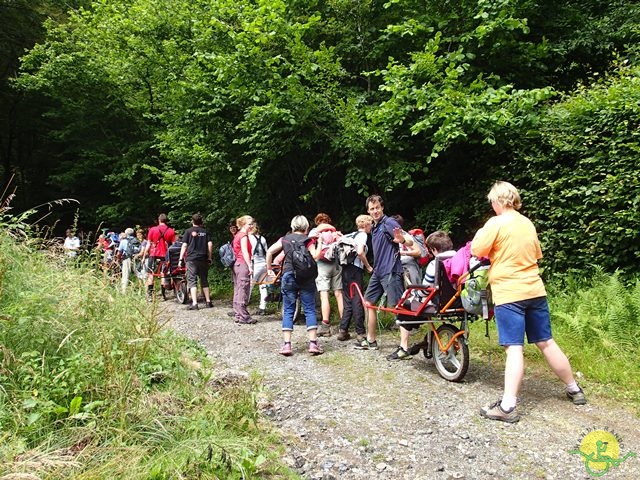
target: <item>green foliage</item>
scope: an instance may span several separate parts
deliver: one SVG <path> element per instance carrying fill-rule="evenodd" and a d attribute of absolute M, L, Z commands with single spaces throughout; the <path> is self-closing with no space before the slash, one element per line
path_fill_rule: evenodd
<path fill-rule="evenodd" d="M 35 250 L 26 242 L 18 244 L 7 235 L 4 225 L 0 237 L 0 371 L 0 429 L 8 435 L 0 444 L 0 475 L 29 469 L 43 478 L 106 478 L 139 479 L 154 478 L 259 478 L 277 472 L 288 475 L 278 464 L 273 436 L 257 423 L 256 399 L 258 378 L 228 388 L 211 381 L 211 371 L 202 348 L 164 329 L 155 310 L 145 303 L 141 292 L 123 295 L 92 269 L 46 250 Z"/>
<path fill-rule="evenodd" d="M 258 1 L 114 0 L 71 12 L 64 22 L 50 20 L 45 38 L 24 57 L 22 75 L 16 84 L 26 97 L 46 97 L 43 110 L 57 145 L 48 164 L 53 189 L 82 191 L 83 212 L 90 224 L 148 224 L 161 209 L 180 219 L 202 210 L 210 229 L 223 232 L 228 219 L 248 212 L 258 218 L 269 238 L 283 234 L 293 214 L 326 210 L 341 223 L 351 223 L 367 194 L 378 192 L 393 200 L 390 208 L 427 229 L 448 228 L 459 244 L 469 239 L 487 212 L 483 197 L 492 180 L 503 177 L 538 193 L 527 200 L 527 208 L 542 220 L 541 231 L 553 262 L 547 266 L 557 271 L 567 267 L 577 236 L 564 237 L 559 225 L 566 222 L 595 235 L 595 260 L 609 269 L 631 269 L 638 257 L 626 241 L 637 226 L 633 206 L 615 186 L 634 179 L 611 173 L 611 182 L 589 178 L 609 168 L 611 156 L 619 159 L 624 173 L 637 147 L 634 86 L 626 87 L 632 95 L 604 101 L 607 84 L 594 81 L 608 72 L 623 72 L 622 59 L 632 64 L 637 58 L 639 7 L 622 1 L 542 2 L 507 0 L 413 1 Z M 590 208 L 594 181 L 608 192 L 624 244 L 607 262 L 597 252 L 610 241 L 600 228 L 602 217 L 584 221 L 580 207 Z M 610 118 L 596 116 L 598 125 L 590 125 L 590 112 L 616 111 Z M 582 84 L 575 92 L 562 97 L 561 92 Z M 614 144 L 608 151 L 604 139 L 611 135 Z"/>
<path fill-rule="evenodd" d="M 545 252 L 545 265 L 555 272 L 579 271 L 597 264 L 611 272 L 618 268 L 628 275 L 636 275 L 640 249 L 637 240 L 637 233 L 640 229 L 640 181 L 637 174 L 638 159 L 640 155 L 640 68 L 623 61 L 618 66 L 617 72 L 589 88 L 581 87 L 548 110 L 541 124 L 540 135 L 516 164 L 515 179 L 527 187 L 524 201 L 539 229 Z M 536 171 L 534 179 L 523 172 Z"/>

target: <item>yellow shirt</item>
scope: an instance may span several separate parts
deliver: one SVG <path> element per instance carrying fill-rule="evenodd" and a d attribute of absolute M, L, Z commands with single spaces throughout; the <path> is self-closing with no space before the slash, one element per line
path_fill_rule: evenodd
<path fill-rule="evenodd" d="M 491 218 L 486 223 L 475 235 L 471 247 L 472 255 L 488 257 L 491 261 L 489 276 L 493 301 L 497 305 L 546 296 L 545 288 L 539 273 L 537 260 L 543 257 L 535 228 L 530 220 L 515 210 L 506 210 L 501 214 Z"/>

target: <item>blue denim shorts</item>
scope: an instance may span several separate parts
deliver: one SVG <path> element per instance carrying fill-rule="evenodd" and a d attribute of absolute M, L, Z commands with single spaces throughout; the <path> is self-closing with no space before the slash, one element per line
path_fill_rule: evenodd
<path fill-rule="evenodd" d="M 366 301 L 375 304 L 382 296 L 385 292 L 387 295 L 386 306 L 393 307 L 397 304 L 403 293 L 403 280 L 401 272 L 394 272 L 386 275 L 382 278 L 379 277 L 374 270 L 374 272 L 370 279 L 364 296 Z"/>
<path fill-rule="evenodd" d="M 498 332 L 498 336 L 499 344 L 503 346 L 520 345 L 524 345 L 524 337 L 526 333 L 528 343 L 535 343 L 545 341 L 551 339 L 552 335 L 550 321 L 550 315 L 546 296 L 496 306 L 494 311 Z"/>

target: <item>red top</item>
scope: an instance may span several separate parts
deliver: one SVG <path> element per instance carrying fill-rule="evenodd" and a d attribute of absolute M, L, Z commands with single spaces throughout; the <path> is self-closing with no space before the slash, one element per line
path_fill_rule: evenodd
<path fill-rule="evenodd" d="M 176 235 L 174 230 L 166 225 L 161 224 L 155 227 L 152 227 L 149 231 L 147 239 L 151 244 L 149 255 L 157 257 L 166 257 L 168 246 L 175 242 L 176 238 Z"/>
<path fill-rule="evenodd" d="M 232 247 L 237 261 L 241 263 L 246 263 L 242 254 L 241 244 L 242 238 L 247 238 L 247 250 L 249 254 L 249 257 L 251 257 L 252 253 L 251 243 L 249 242 L 247 237 L 247 233 L 240 230 L 234 237 L 232 244 Z"/>

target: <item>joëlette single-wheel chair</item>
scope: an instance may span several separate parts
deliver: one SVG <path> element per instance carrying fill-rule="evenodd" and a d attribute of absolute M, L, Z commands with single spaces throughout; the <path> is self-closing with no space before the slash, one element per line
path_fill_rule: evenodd
<path fill-rule="evenodd" d="M 469 367 L 469 351 L 468 347 L 469 323 L 481 318 L 488 321 L 494 316 L 490 302 L 490 295 L 487 288 L 479 293 L 479 308 L 465 310 L 461 297 L 466 282 L 473 279 L 475 274 L 481 269 L 487 270 L 488 261 L 477 262 L 467 273 L 460 277 L 455 286 L 450 282 L 443 263 L 450 256 L 438 255 L 436 259 L 436 286 L 411 285 L 407 287 L 397 304 L 391 307 L 365 304 L 362 293 L 357 284 L 351 284 L 351 294 L 357 291 L 367 308 L 389 312 L 396 315 L 396 324 L 410 330 L 418 328 L 424 324 L 429 324 L 429 329 L 422 342 L 415 344 L 411 347 L 411 352 L 414 356 L 422 350 L 426 359 L 433 358 L 437 371 L 444 379 L 454 382 L 462 381 Z"/>
<path fill-rule="evenodd" d="M 167 258 L 157 263 L 152 273 L 155 278 L 160 278 L 161 284 L 161 292 L 163 300 L 167 300 L 167 291 L 175 291 L 175 298 L 178 303 L 185 304 L 189 301 L 189 296 L 186 279 L 186 268 L 179 266 L 179 258 L 181 246 L 181 242 L 176 242 L 169 247 Z"/>

